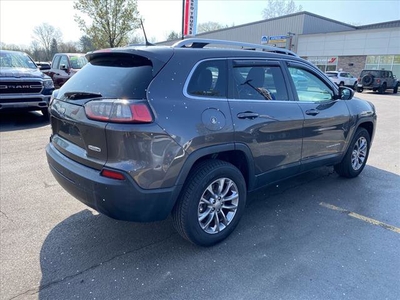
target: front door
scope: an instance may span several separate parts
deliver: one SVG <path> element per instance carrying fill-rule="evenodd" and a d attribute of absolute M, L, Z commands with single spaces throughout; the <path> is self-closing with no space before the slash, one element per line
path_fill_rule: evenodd
<path fill-rule="evenodd" d="M 317 72 L 305 65 L 292 63 L 288 67 L 291 76 L 293 80 L 293 85 L 296 92 L 299 105 L 301 108 L 305 119 L 304 123 L 302 161 L 304 164 L 309 163 L 320 165 L 325 164 L 327 160 L 335 160 L 345 150 L 345 143 L 348 133 L 350 117 L 348 108 L 345 100 L 335 99 L 335 93 L 332 86 Z M 295 83 L 302 81 L 301 85 Z"/>

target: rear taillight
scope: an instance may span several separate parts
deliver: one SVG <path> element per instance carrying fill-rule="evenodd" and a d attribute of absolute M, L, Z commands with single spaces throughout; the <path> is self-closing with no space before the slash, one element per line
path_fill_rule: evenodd
<path fill-rule="evenodd" d="M 89 102 L 85 104 L 85 111 L 86 115 L 89 119 L 107 122 L 124 123 L 149 123 L 153 121 L 152 115 L 148 106 L 146 103 L 134 101 L 135 100 L 123 100 L 119 99 L 117 100 L 94 100 Z"/>

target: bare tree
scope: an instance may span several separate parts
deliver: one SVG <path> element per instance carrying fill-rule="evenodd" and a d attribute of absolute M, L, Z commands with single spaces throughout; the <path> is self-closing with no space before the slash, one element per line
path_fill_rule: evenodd
<path fill-rule="evenodd" d="M 129 34 L 135 29 L 139 27 L 139 14 L 137 8 L 137 4 L 136 0 L 79 0 L 74 3 L 74 9 L 91 18 L 91 22 L 89 25 L 80 15 L 75 15 L 75 20 L 84 34 L 90 38 L 95 48 L 117 47 L 128 44 Z"/>
<path fill-rule="evenodd" d="M 79 48 L 79 42 L 75 42 L 69 41 L 71 42 L 61 43 L 58 46 L 58 48 L 59 52 L 68 53 L 75 53 L 80 52 L 78 48 Z"/>
<path fill-rule="evenodd" d="M 267 3 L 267 7 L 263 9 L 262 15 L 263 14 L 263 19 L 268 19 L 277 17 L 302 11 L 303 7 L 301 5 L 297 6 L 296 5 L 294 1 L 295 0 L 268 0 Z"/>
<path fill-rule="evenodd" d="M 198 24 L 198 33 L 209 32 L 209 31 L 213 31 L 221 29 L 226 28 L 229 26 L 227 25 L 223 25 L 217 22 L 210 21 L 208 22 Z"/>
<path fill-rule="evenodd" d="M 52 58 L 51 55 L 51 45 L 54 38 L 57 42 L 61 42 L 62 36 L 62 34 L 60 30 L 55 28 L 51 25 L 47 23 L 43 23 L 40 25 L 35 27 L 33 31 L 33 37 L 36 42 L 42 47 L 46 54 L 47 55 L 46 60 L 50 60 Z"/>

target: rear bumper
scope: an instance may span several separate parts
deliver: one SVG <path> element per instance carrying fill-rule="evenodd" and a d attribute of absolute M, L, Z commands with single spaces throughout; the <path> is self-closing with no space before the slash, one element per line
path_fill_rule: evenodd
<path fill-rule="evenodd" d="M 170 188 L 146 190 L 140 188 L 128 174 L 125 174 L 126 180 L 117 180 L 111 179 L 101 176 L 99 171 L 85 166 L 73 161 L 62 154 L 50 143 L 46 148 L 46 153 L 49 166 L 51 171 L 58 182 L 67 192 L 83 203 L 101 213 L 115 219 L 128 221 L 143 222 L 158 221 L 167 218 L 171 211 L 175 203 L 179 189 L 175 186 Z"/>

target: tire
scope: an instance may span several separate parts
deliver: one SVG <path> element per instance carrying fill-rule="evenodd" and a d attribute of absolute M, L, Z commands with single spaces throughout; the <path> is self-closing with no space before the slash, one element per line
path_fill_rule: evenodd
<path fill-rule="evenodd" d="M 378 89 L 378 93 L 380 94 L 383 94 L 385 91 L 387 87 L 385 82 L 384 84 L 383 82 L 382 87 L 381 85 Z"/>
<path fill-rule="evenodd" d="M 362 93 L 363 92 L 363 88 L 361 88 L 357 87 L 357 92 Z"/>
<path fill-rule="evenodd" d="M 365 75 L 362 79 L 362 81 L 361 79 L 363 85 L 367 86 L 371 85 L 374 81 L 374 76 L 369 74 Z"/>
<path fill-rule="evenodd" d="M 398 90 L 399 84 L 396 84 L 396 85 L 393 90 L 393 93 L 396 94 L 398 93 Z"/>
<path fill-rule="evenodd" d="M 338 164 L 334 166 L 335 171 L 342 177 L 352 178 L 357 177 L 361 173 L 365 166 L 368 158 L 370 146 L 370 136 L 368 132 L 365 128 L 358 128 L 346 153 L 342 161 Z"/>
<path fill-rule="evenodd" d="M 181 236 L 194 244 L 201 246 L 211 246 L 222 241 L 230 235 L 237 225 L 244 211 L 246 202 L 246 183 L 240 171 L 233 165 L 224 161 L 218 160 L 207 160 L 198 164 L 190 173 L 184 186 L 180 196 L 172 212 L 173 223 L 175 228 Z"/>
<path fill-rule="evenodd" d="M 344 86 L 344 82 L 340 82 L 339 85 L 339 87 L 343 87 Z"/>
<path fill-rule="evenodd" d="M 41 112 L 43 114 L 43 118 L 47 120 L 49 120 L 49 112 L 48 108 L 44 108 L 46 109 L 42 109 Z"/>
<path fill-rule="evenodd" d="M 353 84 L 352 88 L 354 91 L 358 90 L 357 85 L 357 81 Z"/>

